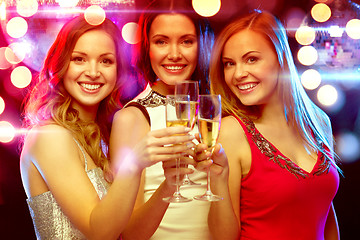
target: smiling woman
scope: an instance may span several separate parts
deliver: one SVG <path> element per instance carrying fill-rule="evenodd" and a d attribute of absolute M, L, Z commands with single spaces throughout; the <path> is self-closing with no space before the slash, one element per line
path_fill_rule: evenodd
<path fill-rule="evenodd" d="M 107 19 L 102 24 L 95 26 L 87 24 L 83 16 L 78 16 L 64 25 L 49 51 L 40 74 L 25 100 L 24 124 L 29 130 L 24 139 L 20 162 L 21 175 L 37 239 L 115 239 L 119 238 L 132 212 L 139 186 L 142 169 L 159 161 L 153 158 L 146 145 L 147 138 L 139 142 L 129 158 L 128 164 L 119 165 L 111 172 L 108 150 L 110 124 L 114 113 L 119 107 L 118 103 L 121 79 L 127 73 L 122 57 L 120 31 L 114 23 Z M 169 138 L 174 145 L 191 141 L 185 134 L 187 130 L 183 128 L 175 128 L 166 132 L 159 131 L 151 134 L 162 137 L 180 134 L 181 136 Z M 172 159 L 172 152 L 177 152 L 173 146 L 163 152 L 167 158 Z M 176 159 L 179 154 L 173 154 Z M 150 133 L 149 138 L 153 137 Z"/>
<path fill-rule="evenodd" d="M 64 86 L 66 90 L 73 98 L 72 106 L 79 111 L 80 118 L 90 120 L 95 118 L 99 104 L 104 98 L 108 96 L 115 87 L 117 78 L 117 66 L 116 49 L 115 44 L 111 36 L 106 32 L 102 30 L 93 30 L 85 33 L 80 37 L 75 46 L 72 54 L 68 69 L 64 77 Z M 92 47 L 96 45 L 96 48 Z"/>
<path fill-rule="evenodd" d="M 131 148 L 151 130 L 162 129 L 166 128 L 165 107 L 166 95 L 175 94 L 175 83 L 190 80 L 198 82 L 200 86 L 199 91 L 203 94 L 209 91 L 208 80 L 208 62 L 213 39 L 213 33 L 207 20 L 199 16 L 192 7 L 191 0 L 176 1 L 172 0 L 154 0 L 145 10 L 139 19 L 139 35 L 141 40 L 134 52 L 134 62 L 138 71 L 139 79 L 145 79 L 148 85 L 145 90 L 115 115 L 112 127 L 110 142 L 110 155 L 115 156 L 121 154 L 123 150 Z M 191 201 L 181 206 L 177 204 L 171 205 L 162 199 L 171 196 L 175 190 L 172 180 L 176 177 L 173 165 L 159 163 L 145 169 L 135 208 L 131 217 L 130 222 L 123 235 L 123 239 L 209 239 L 209 233 L 207 225 L 207 215 L 210 204 L 200 201 Z M 181 174 L 191 173 L 191 179 L 204 185 L 193 185 L 187 186 L 182 189 L 184 196 L 193 196 L 202 194 L 206 189 L 206 174 L 195 170 L 190 167 L 180 167 Z M 148 145 L 156 143 L 159 139 L 153 139 Z M 161 157 L 163 149 L 157 154 Z"/>

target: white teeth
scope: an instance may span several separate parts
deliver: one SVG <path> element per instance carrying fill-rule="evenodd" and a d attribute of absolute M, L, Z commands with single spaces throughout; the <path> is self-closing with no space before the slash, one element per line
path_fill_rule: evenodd
<path fill-rule="evenodd" d="M 180 70 L 184 68 L 183 66 L 164 66 L 166 69 L 174 71 L 176 70 Z"/>
<path fill-rule="evenodd" d="M 247 84 L 239 86 L 237 87 L 241 90 L 247 90 L 252 88 L 256 86 L 258 84 L 252 83 L 248 84 Z"/>
<path fill-rule="evenodd" d="M 100 88 L 101 85 L 100 84 L 96 85 L 90 84 L 81 83 L 81 86 L 89 90 L 95 90 L 99 88 Z"/>

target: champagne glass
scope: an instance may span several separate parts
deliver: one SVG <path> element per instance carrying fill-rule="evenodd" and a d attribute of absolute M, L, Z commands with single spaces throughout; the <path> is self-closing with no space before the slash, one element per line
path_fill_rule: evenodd
<path fill-rule="evenodd" d="M 167 95 L 166 98 L 165 112 L 166 112 L 166 127 L 181 126 L 190 127 L 191 108 L 190 103 L 190 99 L 189 95 Z M 179 203 L 192 201 L 192 199 L 184 197 L 180 193 L 180 184 L 181 186 L 179 170 L 180 166 L 180 158 L 176 158 L 176 190 L 172 197 L 163 198 L 164 202 L 175 203 Z"/>
<path fill-rule="evenodd" d="M 191 112 L 190 115 L 191 116 L 190 123 L 190 128 L 193 129 L 197 121 L 198 109 L 199 84 L 198 81 L 192 80 L 187 80 L 183 81 L 180 81 L 176 83 L 175 88 L 175 95 L 189 95 L 190 99 Z M 201 185 L 200 183 L 196 183 L 194 182 L 189 178 L 188 174 L 185 174 L 182 180 L 181 185 Z"/>
<path fill-rule="evenodd" d="M 221 95 L 199 95 L 199 104 L 198 125 L 200 136 L 201 142 L 206 144 L 208 148 L 212 151 L 217 141 L 219 133 L 221 121 Z M 202 195 L 196 196 L 193 198 L 197 200 L 208 201 L 219 201 L 223 199 L 222 197 L 215 195 L 211 192 L 210 185 L 210 170 L 208 167 L 207 172 L 207 191 Z"/>

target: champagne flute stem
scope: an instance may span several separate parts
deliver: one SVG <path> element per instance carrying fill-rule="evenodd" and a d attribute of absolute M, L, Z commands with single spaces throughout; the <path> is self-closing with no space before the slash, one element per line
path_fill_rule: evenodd
<path fill-rule="evenodd" d="M 180 158 L 177 158 L 176 161 L 176 190 L 175 195 L 180 195 L 180 174 L 179 172 L 180 168 L 179 170 L 180 166 Z"/>
<path fill-rule="evenodd" d="M 211 195 L 210 182 L 210 168 L 208 168 L 207 171 L 207 190 L 206 194 L 209 195 Z"/>

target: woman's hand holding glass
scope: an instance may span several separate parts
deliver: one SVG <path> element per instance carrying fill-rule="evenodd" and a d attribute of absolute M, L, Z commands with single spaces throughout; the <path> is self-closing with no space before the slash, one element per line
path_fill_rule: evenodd
<path fill-rule="evenodd" d="M 114 164 L 118 162 L 122 165 L 115 168 L 119 170 L 129 169 L 133 171 L 141 171 L 145 168 L 151 166 L 156 163 L 160 162 L 164 163 L 174 161 L 182 156 L 182 153 L 187 153 L 192 154 L 194 145 L 193 142 L 194 136 L 190 135 L 189 133 L 191 129 L 186 127 L 179 126 L 177 127 L 160 129 L 151 131 L 131 150 L 124 149 L 119 152 L 126 157 L 118 156 L 115 159 L 123 159 L 120 161 L 115 161 Z"/>
<path fill-rule="evenodd" d="M 204 143 L 208 147 L 210 152 L 213 153 L 215 145 L 217 141 L 219 134 L 221 119 L 221 99 L 220 95 L 199 95 L 199 102 L 198 125 L 201 143 Z M 222 197 L 215 195 L 211 192 L 210 185 L 210 170 L 208 167 L 207 174 L 207 191 L 202 195 L 196 196 L 193 198 L 197 200 L 208 201 L 218 201 L 223 199 Z"/>

